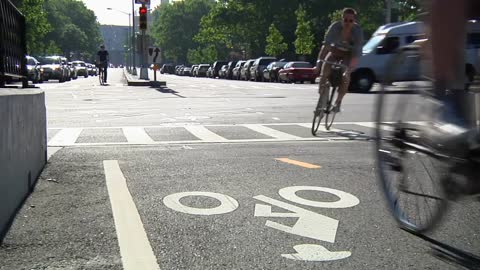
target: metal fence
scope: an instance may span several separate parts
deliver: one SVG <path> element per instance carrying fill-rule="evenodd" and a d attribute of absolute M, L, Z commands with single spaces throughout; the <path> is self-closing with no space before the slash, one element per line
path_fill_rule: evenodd
<path fill-rule="evenodd" d="M 0 87 L 3 87 L 7 81 L 14 79 L 20 79 L 23 83 L 23 87 L 28 87 L 26 61 L 26 31 L 25 18 L 13 4 L 8 0 L 0 0 Z"/>

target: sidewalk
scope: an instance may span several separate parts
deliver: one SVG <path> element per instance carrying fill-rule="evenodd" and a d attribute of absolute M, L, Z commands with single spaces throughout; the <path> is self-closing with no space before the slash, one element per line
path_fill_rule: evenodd
<path fill-rule="evenodd" d="M 162 87 L 166 87 L 166 81 L 159 81 L 158 78 L 160 74 L 157 70 L 157 81 L 154 81 L 153 72 L 154 71 L 148 70 L 149 76 L 149 80 L 146 80 L 140 79 L 140 68 L 137 68 L 137 75 L 133 75 L 128 72 L 126 68 L 123 69 L 123 70 L 125 78 L 126 78 L 128 86 L 141 86 Z"/>

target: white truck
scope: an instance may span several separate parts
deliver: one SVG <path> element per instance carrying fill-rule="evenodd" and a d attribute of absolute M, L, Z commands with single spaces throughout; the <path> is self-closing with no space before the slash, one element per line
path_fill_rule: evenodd
<path fill-rule="evenodd" d="M 393 68 L 388 66 L 399 47 L 407 45 L 417 40 L 426 38 L 425 33 L 425 28 L 423 22 L 408 22 L 406 23 L 392 23 L 379 27 L 368 42 L 364 46 L 357 67 L 352 72 L 350 88 L 352 91 L 365 92 L 369 92 L 375 82 L 381 82 L 385 77 L 387 71 Z M 469 21 L 467 30 L 466 53 L 466 72 L 467 78 L 471 81 L 477 72 L 480 71 L 480 21 Z M 393 81 L 415 81 L 420 79 L 421 72 L 419 63 L 405 63 L 405 66 L 399 67 L 395 67 L 395 71 Z"/>

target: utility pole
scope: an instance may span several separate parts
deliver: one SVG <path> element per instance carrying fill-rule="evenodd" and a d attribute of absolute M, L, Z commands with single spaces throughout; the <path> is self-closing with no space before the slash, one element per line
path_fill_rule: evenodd
<path fill-rule="evenodd" d="M 133 60 L 133 64 L 132 75 L 137 75 L 136 64 L 136 48 L 135 35 L 136 37 L 135 28 L 135 0 L 132 0 L 132 37 Z"/>
<path fill-rule="evenodd" d="M 384 0 L 385 8 L 385 22 L 388 23 L 386 24 L 391 23 L 391 18 L 392 4 L 392 0 Z"/>

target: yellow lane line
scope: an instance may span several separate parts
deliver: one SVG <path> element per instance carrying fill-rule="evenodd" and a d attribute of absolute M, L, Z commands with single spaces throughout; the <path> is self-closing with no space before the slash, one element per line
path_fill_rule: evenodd
<path fill-rule="evenodd" d="M 284 162 L 290 164 L 299 166 L 310 169 L 318 169 L 322 167 L 314 164 L 312 164 L 303 162 L 294 160 L 287 158 L 276 158 L 276 160 Z"/>

